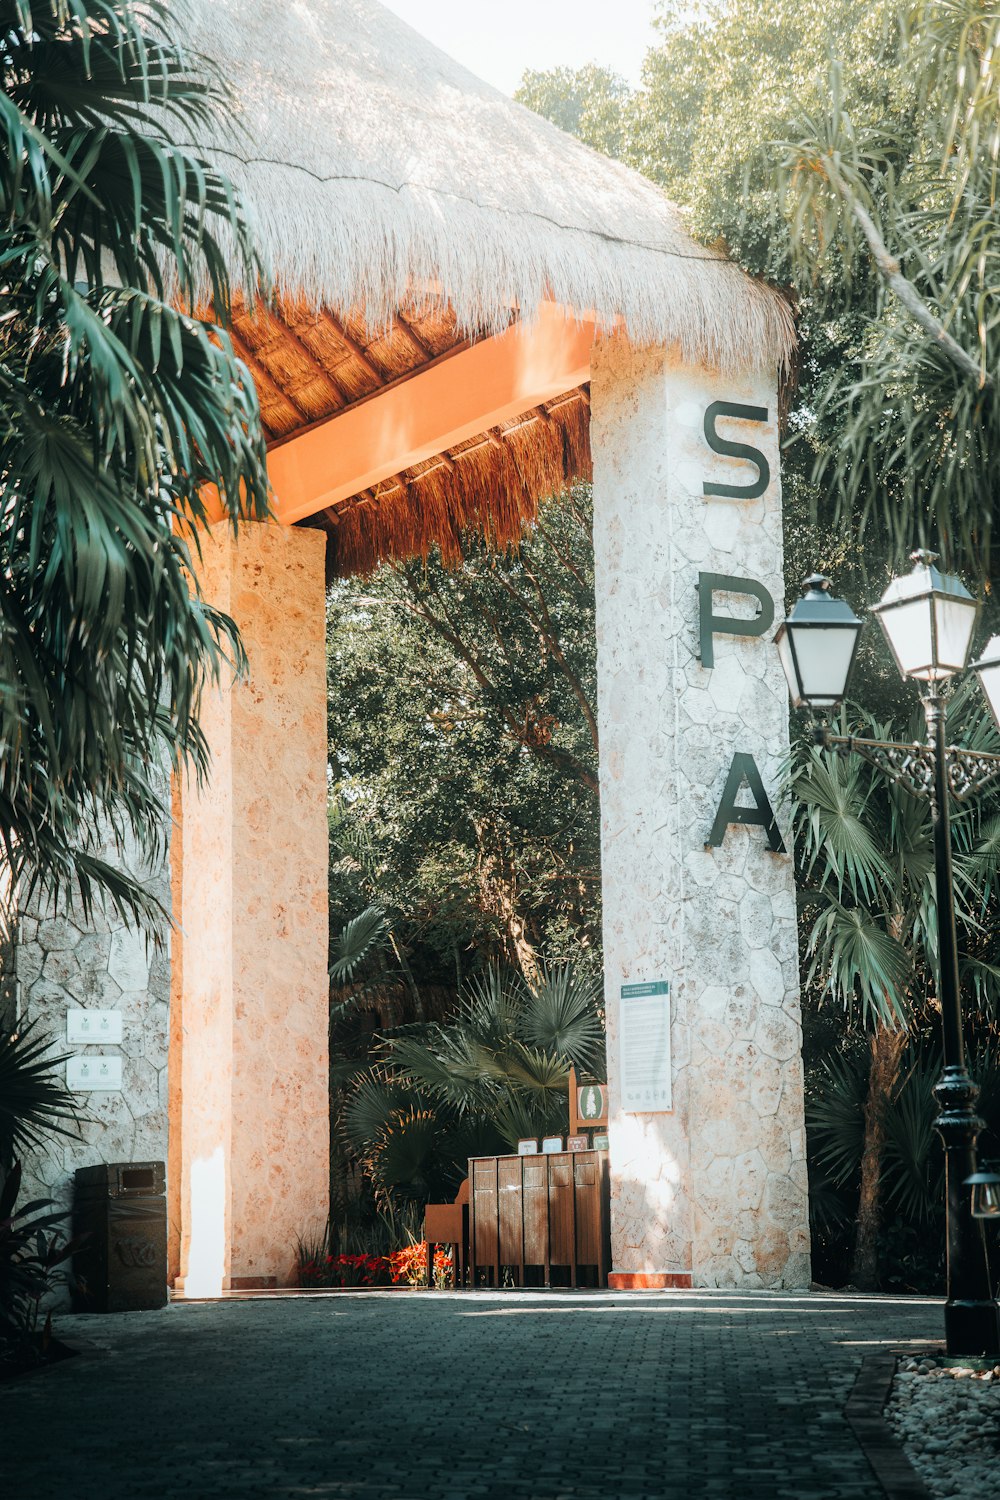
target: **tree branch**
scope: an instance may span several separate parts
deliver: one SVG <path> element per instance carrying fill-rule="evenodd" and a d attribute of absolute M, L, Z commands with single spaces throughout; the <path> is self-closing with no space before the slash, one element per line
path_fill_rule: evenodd
<path fill-rule="evenodd" d="M 568 751 L 559 746 L 539 743 L 527 736 L 494 682 L 487 675 L 482 664 L 465 644 L 449 615 L 443 600 L 437 595 L 445 620 L 440 619 L 420 598 L 415 582 L 404 572 L 403 578 L 414 602 L 410 612 L 418 616 L 449 644 L 459 658 L 468 666 L 481 690 L 493 706 L 497 709 L 513 738 L 532 753 L 559 766 L 561 770 L 596 794 L 599 789 L 598 779 Z"/>
<path fill-rule="evenodd" d="M 992 378 L 951 335 L 918 294 L 911 283 L 901 272 L 899 261 L 891 255 L 875 223 L 841 176 L 832 159 L 828 156 L 824 161 L 828 179 L 861 229 L 880 274 L 914 320 L 938 345 L 955 366 L 965 375 L 972 376 L 980 387 L 993 384 Z"/>

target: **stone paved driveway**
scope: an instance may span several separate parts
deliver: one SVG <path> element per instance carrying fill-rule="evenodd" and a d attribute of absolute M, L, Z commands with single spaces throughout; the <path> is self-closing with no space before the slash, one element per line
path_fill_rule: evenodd
<path fill-rule="evenodd" d="M 872 1500 L 882 1494 L 841 1413 L 864 1354 L 939 1340 L 941 1307 L 926 1300 L 724 1293 L 584 1294 L 389 1292 L 174 1305 L 160 1313 L 64 1318 L 60 1330 L 96 1345 L 86 1355 L 0 1389 L 0 1494 L 21 1500 L 171 1500 L 175 1497 L 345 1497 L 349 1500 L 657 1500 L 700 1496 L 744 1500 Z"/>

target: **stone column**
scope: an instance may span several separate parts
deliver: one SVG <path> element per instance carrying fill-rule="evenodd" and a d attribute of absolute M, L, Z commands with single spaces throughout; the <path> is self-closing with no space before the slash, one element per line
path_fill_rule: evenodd
<path fill-rule="evenodd" d="M 775 379 L 771 373 L 725 375 L 686 365 L 667 349 L 636 349 L 614 337 L 595 348 L 592 387 L 604 928 L 611 1120 L 613 1285 L 804 1287 L 810 1280 L 795 904 L 791 858 L 770 851 L 764 827 L 729 824 L 714 847 L 707 846 L 736 754 L 751 757 L 777 810 L 779 768 L 788 746 L 786 690 L 772 638 L 716 634 L 711 669 L 699 657 L 699 574 L 752 579 L 783 609 L 782 542 Z M 620 1018 L 621 986 L 660 980 L 671 984 L 672 1099 L 669 1113 L 627 1113 L 621 1089 Z M 760 450 L 770 475 L 762 494 L 749 498 L 704 494 L 705 486 L 752 490 L 766 470 L 746 455 L 730 454 L 708 436 Z M 734 592 L 714 594 L 717 613 L 748 619 L 757 600 Z M 718 401 L 756 410 L 751 419 L 713 407 Z M 754 804 L 745 783 L 737 802 Z"/>
<path fill-rule="evenodd" d="M 181 929 L 174 997 L 181 1014 L 172 1032 L 171 1069 L 176 1092 L 172 1101 L 171 1186 L 181 1217 L 178 1284 L 190 1295 L 227 1288 L 289 1283 L 297 1236 L 323 1227 L 328 1212 L 328 1062 L 326 731 L 324 535 L 315 530 L 246 524 L 235 541 L 223 523 L 205 543 L 200 576 L 206 599 L 236 618 L 249 659 L 248 679 L 206 694 L 202 720 L 212 753 L 211 781 L 200 789 L 189 779 L 181 789 L 181 827 L 173 875 Z"/>

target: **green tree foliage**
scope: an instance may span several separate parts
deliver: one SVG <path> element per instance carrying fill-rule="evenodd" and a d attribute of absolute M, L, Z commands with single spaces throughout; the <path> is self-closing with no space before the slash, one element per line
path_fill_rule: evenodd
<path fill-rule="evenodd" d="M 804 983 L 807 995 L 831 998 L 855 1018 L 849 1036 L 867 1038 L 867 1077 L 858 1089 L 857 1047 L 848 1041 L 847 1061 L 835 1051 L 823 1059 L 811 1087 L 810 1144 L 820 1152 L 815 1162 L 841 1185 L 858 1173 L 858 1205 L 851 1280 L 869 1291 L 878 1285 L 885 1202 L 911 1211 L 914 1163 L 926 1168 L 930 1153 L 929 1121 L 935 1107 L 929 1093 L 917 1133 L 905 1134 L 916 1119 L 903 1068 L 907 1049 L 934 1035 L 938 1006 L 936 998 L 937 930 L 930 806 L 856 756 L 849 759 L 800 743 L 793 754 L 791 783 L 806 969 Z M 962 981 L 967 1011 L 979 1018 L 982 1037 L 1000 1016 L 1000 793 L 993 791 L 954 807 L 952 824 L 956 902 Z M 996 753 L 997 731 L 972 692 L 957 693 L 948 706 L 948 742 Z M 911 742 L 919 736 L 920 724 L 883 722 L 856 713 L 847 720 L 847 733 Z"/>
<path fill-rule="evenodd" d="M 562 130 L 577 137 L 605 155 L 626 159 L 630 153 L 630 118 L 631 92 L 625 80 L 608 69 L 592 64 L 578 70 L 563 67 L 545 71 L 526 70 L 515 96 L 518 101 L 550 120 Z"/>
<path fill-rule="evenodd" d="M 534 974 L 537 949 L 551 959 L 572 958 L 593 974 L 599 968 L 600 894 L 593 574 L 589 489 L 584 485 L 548 506 L 516 555 L 493 556 L 473 542 L 465 568 L 448 572 L 436 560 L 384 567 L 370 580 L 346 580 L 332 587 L 329 600 L 329 725 L 332 774 L 332 919 L 335 932 L 363 907 L 377 903 L 391 918 L 387 963 L 405 978 L 420 1016 L 420 986 L 448 984 L 454 993 L 465 974 L 492 958 Z"/>
<path fill-rule="evenodd" d="M 838 61 L 831 73 L 831 98 L 823 111 L 797 117 L 785 141 L 781 166 L 781 206 L 789 220 L 795 272 L 821 314 L 855 304 L 857 285 L 875 286 L 857 344 L 840 370 L 831 370 L 817 389 L 817 419 L 836 440 L 820 442 L 815 477 L 834 486 L 840 501 L 837 517 L 850 518 L 857 530 L 872 518 L 887 532 L 898 555 L 916 536 L 939 547 L 948 562 L 988 579 L 995 566 L 992 545 L 993 499 L 1000 481 L 1000 299 L 997 292 L 997 150 L 1000 139 L 1000 8 L 983 0 L 923 0 L 904 10 L 897 54 L 907 79 L 908 109 L 877 119 L 852 112 L 844 83 L 849 71 Z"/>
<path fill-rule="evenodd" d="M 102 819 L 117 837 L 129 832 L 148 850 L 162 821 L 158 781 L 165 758 L 205 762 L 197 711 L 202 682 L 240 657 L 233 624 L 190 593 L 191 553 L 179 522 L 205 520 L 204 486 L 214 485 L 226 514 L 267 514 L 266 465 L 253 386 L 226 337 L 194 312 L 208 300 L 225 320 L 229 303 L 226 255 L 252 263 L 247 231 L 227 181 L 178 140 L 190 139 L 225 102 L 221 84 L 167 38 L 168 7 L 105 0 L 6 0 L 0 4 L 0 133 L 0 257 L 3 267 L 3 317 L 0 321 L 0 833 L 12 870 L 55 891 L 76 888 L 85 908 L 102 888 L 125 914 L 149 916 L 154 908 L 141 889 L 100 857 L 86 835 Z"/>

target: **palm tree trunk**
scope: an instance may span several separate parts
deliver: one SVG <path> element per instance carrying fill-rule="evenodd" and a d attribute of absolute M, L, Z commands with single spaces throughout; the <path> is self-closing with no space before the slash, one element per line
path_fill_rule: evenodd
<path fill-rule="evenodd" d="M 868 1087 L 864 1111 L 864 1137 L 856 1235 L 851 1268 L 851 1284 L 863 1291 L 877 1291 L 879 1280 L 879 1258 L 878 1243 L 882 1222 L 882 1202 L 881 1183 L 888 1111 L 898 1078 L 901 1060 L 908 1041 L 906 1028 L 890 1029 L 878 1022 L 870 1041 L 870 1061 Z"/>

